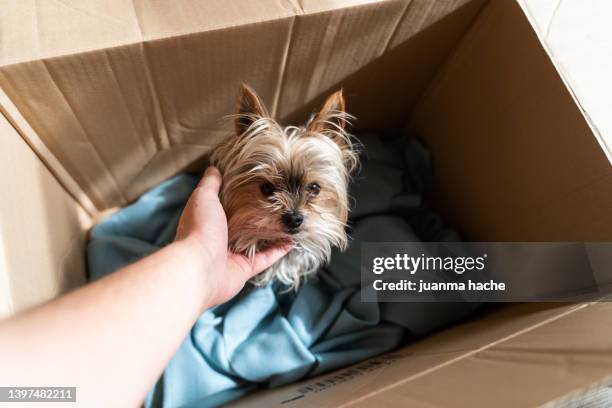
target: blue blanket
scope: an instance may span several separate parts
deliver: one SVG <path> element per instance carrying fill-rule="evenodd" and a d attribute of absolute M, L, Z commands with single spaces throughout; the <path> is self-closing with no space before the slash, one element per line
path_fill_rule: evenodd
<path fill-rule="evenodd" d="M 422 197 L 431 182 L 429 154 L 413 137 L 387 141 L 375 136 L 361 136 L 364 146 L 363 167 L 350 189 L 357 202 L 351 216 L 353 242 L 345 253 L 335 253 L 330 264 L 299 288 L 299 292 L 286 292 L 278 285 L 256 288 L 249 285 L 234 299 L 202 314 L 146 399 L 146 407 L 189 407 L 216 406 L 231 401 L 259 387 L 274 387 L 341 367 L 383 353 L 461 319 L 476 309 L 476 303 L 361 303 L 360 298 L 360 261 L 359 250 L 361 241 L 458 241 L 458 234 L 444 226 L 440 217 L 425 207 Z M 106 219 L 93 229 L 88 248 L 88 264 L 91 278 L 96 279 L 159 249 L 173 240 L 180 212 L 199 178 L 180 174 L 148 192 L 134 203 Z"/>

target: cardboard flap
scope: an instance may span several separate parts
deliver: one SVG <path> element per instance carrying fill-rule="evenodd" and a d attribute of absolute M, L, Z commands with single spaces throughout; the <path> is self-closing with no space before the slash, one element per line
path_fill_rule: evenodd
<path fill-rule="evenodd" d="M 539 1 L 519 0 L 530 19 L 548 53 L 585 113 L 594 133 L 598 138 L 611 163 L 612 161 L 612 117 L 609 113 L 612 109 L 612 99 L 609 93 L 600 90 L 612 89 L 612 57 L 608 50 L 612 31 L 609 18 L 612 13 L 612 3 L 605 0 L 586 2 L 560 2 L 556 0 L 545 0 Z"/>
<path fill-rule="evenodd" d="M 255 2 L 248 0 L 209 0 L 205 2 L 194 0 L 180 0 L 169 2 L 161 0 L 111 0 L 107 1 L 91 0 L 44 1 L 26 0 L 20 1 L 2 0 L 1 5 L 0 24 L 3 28 L 3 34 L 0 38 L 0 65 L 5 66 L 30 61 L 51 58 L 148 41 L 226 28 L 292 16 L 299 12 L 300 5 L 289 0 L 259 0 Z M 364 0 L 351 2 L 359 5 Z"/>
<path fill-rule="evenodd" d="M 283 18 L 292 17 L 302 11 L 297 1 L 287 0 L 259 0 L 255 2 L 251 0 L 208 0 L 204 2 L 197 0 L 177 0 L 169 2 L 164 0 L 134 0 L 134 8 L 141 32 L 143 40 L 148 41 L 235 27 Z"/>
<path fill-rule="evenodd" d="M 412 380 L 407 380 L 385 392 L 373 393 L 353 405 L 358 407 L 385 406 L 404 406 L 408 404 L 416 407 L 447 406 L 465 407 L 486 406 L 506 407 L 529 406 L 539 406 L 574 395 L 583 394 L 596 385 L 607 385 L 612 378 L 612 305 L 608 303 L 586 305 L 535 327 L 518 333 L 503 341 Z M 444 392 L 439 392 L 443 383 Z"/>
<path fill-rule="evenodd" d="M 47 1 L 25 0 L 15 1 L 4 0 L 0 2 L 0 25 L 2 32 L 0 39 L 0 66 L 15 64 L 30 61 L 83 52 L 102 48 L 113 47 L 140 41 L 141 36 L 139 27 L 131 0 L 110 0 L 106 1 L 88 0 Z"/>
<path fill-rule="evenodd" d="M 232 113 L 239 83 L 247 82 L 258 91 L 272 112 L 282 119 L 303 120 L 326 93 L 345 84 L 351 110 L 362 118 L 361 126 L 398 130 L 406 120 L 407 112 L 477 13 L 483 0 L 440 0 L 433 6 L 426 0 L 399 0 L 389 1 L 351 0 L 324 2 L 315 0 L 217 1 L 120 1 L 102 2 L 90 0 L 84 2 L 12 3 L 3 12 L 1 21 L 12 28 L 25 15 L 24 23 L 0 44 L 0 86 L 30 127 L 33 131 L 31 146 L 43 145 L 47 148 L 36 152 L 43 157 L 51 154 L 99 210 L 128 203 L 150 187 L 186 167 L 232 131 L 231 123 L 221 118 Z M 387 67 L 393 69 L 393 80 L 381 81 L 379 73 Z M 376 109 L 368 109 L 373 98 L 381 99 Z M 404 73 L 400 64 L 411 64 L 410 70 Z M 20 132 L 27 138 L 32 132 Z"/>

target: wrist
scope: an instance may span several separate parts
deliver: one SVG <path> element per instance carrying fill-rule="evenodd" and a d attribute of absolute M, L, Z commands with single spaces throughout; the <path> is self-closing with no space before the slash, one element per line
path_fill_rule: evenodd
<path fill-rule="evenodd" d="M 205 249 L 198 239 L 189 237 L 178 240 L 176 240 L 169 245 L 169 246 L 174 248 L 174 250 L 178 255 L 187 260 L 195 265 L 206 265 L 210 260 Z"/>
<path fill-rule="evenodd" d="M 192 280 L 195 289 L 197 289 L 198 297 L 201 301 L 201 309 L 203 310 L 208 304 L 208 300 L 210 296 L 209 289 L 209 283 L 207 279 L 209 275 L 208 270 L 210 266 L 211 262 L 207 253 L 198 240 L 186 238 L 181 240 L 175 241 L 167 246 L 168 250 L 172 252 L 174 258 L 177 260 L 176 265 L 180 265 L 180 270 L 177 270 L 176 272 L 188 275 L 188 279 Z"/>

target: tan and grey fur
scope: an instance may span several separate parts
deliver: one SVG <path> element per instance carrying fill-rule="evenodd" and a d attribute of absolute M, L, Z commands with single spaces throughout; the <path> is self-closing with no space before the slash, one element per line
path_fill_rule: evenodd
<path fill-rule="evenodd" d="M 243 84 L 238 100 L 238 113 L 235 120 L 236 134 L 214 148 L 210 160 L 223 174 L 223 182 L 220 197 L 228 219 L 230 250 L 250 256 L 267 247 L 289 242 L 293 243 L 293 249 L 282 259 L 254 279 L 256 283 L 264 284 L 276 279 L 291 288 L 298 288 L 301 278 L 312 273 L 329 260 L 333 246 L 343 249 L 347 246 L 346 224 L 348 215 L 348 185 L 351 173 L 358 166 L 358 154 L 351 137 L 346 130 L 347 120 L 351 118 L 346 112 L 342 91 L 335 92 L 328 98 L 319 112 L 311 117 L 304 126 L 282 126 L 271 118 L 262 101 L 252 89 Z"/>

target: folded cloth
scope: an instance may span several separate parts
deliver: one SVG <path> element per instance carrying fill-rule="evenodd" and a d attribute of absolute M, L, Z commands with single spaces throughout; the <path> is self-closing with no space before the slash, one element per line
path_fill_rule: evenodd
<path fill-rule="evenodd" d="M 274 387 L 354 363 L 382 353 L 457 321 L 475 310 L 478 305 L 474 303 L 366 303 L 360 301 L 360 241 L 455 241 L 460 238 L 454 231 L 445 227 L 440 216 L 427 209 L 422 198 L 431 183 L 430 156 L 416 138 L 383 139 L 375 135 L 365 135 L 359 138 L 364 146 L 361 171 L 350 188 L 357 206 L 351 211 L 352 243 L 346 252 L 333 254 L 331 263 L 303 284 L 297 292 L 288 292 L 277 284 L 260 287 L 247 286 L 241 293 L 229 302 L 204 312 L 199 318 L 160 378 L 146 398 L 145 407 L 197 407 L 222 405 L 260 387 Z M 146 193 L 134 203 L 106 219 L 93 229 L 88 247 L 88 265 L 91 278 L 96 279 L 149 254 L 172 241 L 182 209 L 199 178 L 180 174 Z"/>

